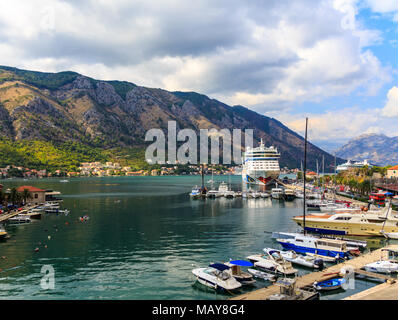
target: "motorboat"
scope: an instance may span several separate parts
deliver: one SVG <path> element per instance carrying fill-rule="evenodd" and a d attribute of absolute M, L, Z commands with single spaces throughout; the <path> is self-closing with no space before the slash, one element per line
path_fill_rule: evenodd
<path fill-rule="evenodd" d="M 297 274 L 298 270 L 293 268 L 291 262 L 286 261 L 277 251 L 273 252 L 266 252 L 263 254 L 257 254 L 248 256 L 247 258 L 250 262 L 254 263 L 254 266 L 258 268 L 267 272 L 277 273 L 285 275 L 292 275 Z"/>
<path fill-rule="evenodd" d="M 384 209 L 375 211 L 371 210 L 360 213 L 351 212 L 319 215 L 305 215 L 305 230 L 314 233 L 336 235 L 345 236 L 343 235 L 358 236 L 383 236 L 381 232 L 392 233 L 398 232 L 398 216 L 392 210 L 391 206 L 387 205 Z M 300 226 L 304 226 L 304 215 L 293 217 L 293 220 Z"/>
<path fill-rule="evenodd" d="M 387 233 L 382 230 L 381 233 L 386 237 L 384 238 L 398 240 L 398 232 L 393 232 Z"/>
<path fill-rule="evenodd" d="M 342 288 L 344 288 L 343 285 L 344 284 L 346 283 L 346 279 L 342 277 L 343 278 L 335 278 L 323 281 L 318 282 L 314 282 L 313 285 L 314 288 L 319 291 L 327 291 L 334 290 Z"/>
<path fill-rule="evenodd" d="M 189 194 L 192 199 L 197 199 L 201 197 L 201 189 L 196 186 L 197 187 L 195 187 L 192 189 L 190 194 Z"/>
<path fill-rule="evenodd" d="M 224 197 L 230 199 L 235 198 L 235 192 L 231 190 L 227 190 L 229 191 L 224 192 Z"/>
<path fill-rule="evenodd" d="M 275 187 L 277 188 L 272 188 L 271 191 L 271 197 L 274 198 L 272 199 L 283 200 L 283 189 L 281 188 Z"/>
<path fill-rule="evenodd" d="M 367 241 L 348 238 L 341 237 L 330 235 L 317 235 L 311 234 L 311 238 L 312 237 L 320 239 L 333 239 L 342 240 L 346 242 L 347 248 L 349 250 L 365 249 L 367 246 Z M 276 239 L 291 239 L 295 238 L 296 235 L 303 235 L 303 233 L 283 232 L 272 232 L 271 238 Z"/>
<path fill-rule="evenodd" d="M 277 251 L 285 260 L 290 262 L 293 264 L 299 265 L 310 268 L 318 269 L 322 269 L 324 266 L 324 262 L 322 259 L 309 256 L 305 255 L 301 255 L 292 250 L 286 251 L 282 251 L 270 248 L 264 248 L 263 251 L 269 253 L 275 251 Z"/>
<path fill-rule="evenodd" d="M 42 211 L 36 212 L 38 211 L 34 211 L 30 210 L 27 212 L 19 215 L 21 216 L 25 216 L 30 218 L 31 219 L 41 219 Z"/>
<path fill-rule="evenodd" d="M 233 277 L 243 285 L 252 285 L 256 282 L 253 278 L 253 275 L 247 272 L 242 271 L 241 267 L 252 267 L 253 265 L 251 262 L 243 260 L 232 260 L 224 264 L 230 267 L 230 269 L 226 270 L 226 272 L 230 272 Z"/>
<path fill-rule="evenodd" d="M 7 238 L 8 234 L 5 229 L 3 225 L 1 223 L 0 225 L 0 239 L 4 239 Z"/>
<path fill-rule="evenodd" d="M 65 183 L 69 182 L 69 180 L 65 180 L 67 179 L 63 180 L 60 180 L 61 183 Z"/>
<path fill-rule="evenodd" d="M 292 250 L 298 253 L 313 253 L 318 255 L 330 257 L 343 259 L 344 258 L 348 258 L 351 250 L 347 249 L 347 245 L 346 241 L 334 239 L 322 238 L 318 238 L 311 236 L 296 233 L 290 238 L 279 238 L 275 240 L 280 243 L 285 250 Z"/>
<path fill-rule="evenodd" d="M 367 264 L 364 267 L 365 270 L 369 272 L 382 273 L 397 273 L 398 271 L 398 261 L 380 260 L 375 262 Z"/>
<path fill-rule="evenodd" d="M 275 281 L 277 278 L 278 277 L 274 274 L 269 273 L 255 269 L 251 268 L 248 268 L 247 271 L 256 278 L 263 279 L 261 280 L 268 281 Z"/>
<path fill-rule="evenodd" d="M 205 268 L 197 268 L 192 270 L 192 272 L 196 277 L 197 281 L 202 284 L 213 289 L 221 291 L 231 291 L 236 290 L 242 287 L 242 284 L 234 278 L 230 272 L 225 272 L 231 268 L 225 264 L 215 263 Z"/>
<path fill-rule="evenodd" d="M 7 220 L 9 224 L 15 225 L 26 224 L 31 223 L 31 219 L 27 216 L 19 215 L 15 215 L 17 216 L 12 217 Z"/>
<path fill-rule="evenodd" d="M 224 194 L 225 192 L 229 191 L 229 189 L 228 184 L 223 181 L 224 182 L 221 182 L 219 186 L 218 191 L 220 194 Z"/>
<path fill-rule="evenodd" d="M 58 208 L 49 208 L 44 210 L 46 211 L 44 212 L 49 213 L 56 213 L 69 214 L 70 212 L 70 211 L 66 209 L 64 210 L 62 210 Z"/>
<path fill-rule="evenodd" d="M 283 194 L 285 201 L 293 201 L 296 197 L 295 192 L 293 190 L 286 188 L 285 190 L 284 188 L 284 192 Z"/>
<path fill-rule="evenodd" d="M 261 198 L 267 198 L 271 197 L 271 194 L 270 194 L 266 192 L 261 192 Z"/>
<path fill-rule="evenodd" d="M 256 198 L 256 199 L 261 197 L 261 193 L 259 192 L 253 191 L 252 194 L 251 192 L 252 198 Z"/>
<path fill-rule="evenodd" d="M 398 261 L 397 259 L 398 255 L 398 251 L 390 249 L 382 249 L 382 256 L 380 260 L 378 261 L 367 264 L 364 267 L 365 270 L 369 272 L 382 273 L 397 273 L 398 271 Z"/>
<path fill-rule="evenodd" d="M 223 195 L 221 194 L 220 194 L 218 190 L 212 190 L 214 189 L 210 190 L 206 193 L 206 198 L 212 198 L 212 199 L 221 197 Z"/>

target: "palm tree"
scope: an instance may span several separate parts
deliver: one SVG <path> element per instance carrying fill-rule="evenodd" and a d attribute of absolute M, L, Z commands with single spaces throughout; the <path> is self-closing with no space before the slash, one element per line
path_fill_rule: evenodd
<path fill-rule="evenodd" d="M 31 193 L 28 189 L 25 188 L 25 190 L 24 188 L 21 195 L 24 201 L 24 203 L 22 204 L 26 205 L 27 201 L 27 199 L 32 199 L 33 197 Z"/>
<path fill-rule="evenodd" d="M 19 193 L 15 187 L 13 187 L 10 191 L 9 195 L 8 196 L 9 201 L 11 201 L 12 205 L 16 205 L 15 204 L 20 202 L 22 198 L 20 193 Z"/>

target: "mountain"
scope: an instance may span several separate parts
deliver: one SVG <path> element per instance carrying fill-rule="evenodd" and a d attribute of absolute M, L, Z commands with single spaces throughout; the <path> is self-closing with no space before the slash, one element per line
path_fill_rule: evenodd
<path fill-rule="evenodd" d="M 358 160 L 363 160 L 367 159 L 371 163 L 382 166 L 398 164 L 398 137 L 389 137 L 383 134 L 364 134 L 351 140 L 336 151 L 337 156 L 347 159 Z"/>
<path fill-rule="evenodd" d="M 280 166 L 299 167 L 303 156 L 304 139 L 275 119 L 261 115 L 242 106 L 230 106 L 201 94 L 193 92 L 171 92 L 160 89 L 142 87 L 132 83 L 123 81 L 101 81 L 73 72 L 47 73 L 23 70 L 11 67 L 0 66 L 0 132 L 8 147 L 15 144 L 39 142 L 54 146 L 53 153 L 69 150 L 73 153 L 77 149 L 86 150 L 87 159 L 92 154 L 97 155 L 103 150 L 108 151 L 108 157 L 115 153 L 111 150 L 129 150 L 133 148 L 144 149 L 147 144 L 144 140 L 146 131 L 152 128 L 160 128 L 167 132 L 167 121 L 176 120 L 178 128 L 207 129 L 254 129 L 254 137 L 257 142 L 262 138 L 265 144 L 277 146 L 281 154 Z M 332 169 L 335 158 L 309 142 L 308 149 L 308 167 L 314 169 L 316 160 L 325 159 L 325 169 Z M 28 158 L 24 152 L 18 151 L 18 157 Z M 46 159 L 42 157 L 42 162 L 46 163 Z"/>

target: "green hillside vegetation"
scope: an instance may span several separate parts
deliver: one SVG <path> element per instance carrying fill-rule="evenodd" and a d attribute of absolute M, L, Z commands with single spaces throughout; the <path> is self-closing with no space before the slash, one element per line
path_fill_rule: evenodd
<path fill-rule="evenodd" d="M 151 169 L 159 167 L 150 165 L 145 161 L 145 149 L 141 148 L 126 148 L 104 149 L 85 145 L 80 143 L 72 142 L 68 142 L 56 145 L 50 142 L 42 141 L 12 141 L 4 139 L 0 141 L 0 167 L 4 167 L 10 165 L 20 166 L 32 169 L 46 169 L 50 172 L 60 169 L 66 171 L 76 171 L 82 162 L 91 162 L 98 161 L 103 163 L 108 161 L 117 162 L 124 166 L 131 166 L 132 170 Z"/>

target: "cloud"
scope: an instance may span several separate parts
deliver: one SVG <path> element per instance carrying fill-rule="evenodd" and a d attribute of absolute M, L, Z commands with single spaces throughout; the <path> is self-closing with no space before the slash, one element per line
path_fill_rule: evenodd
<path fill-rule="evenodd" d="M 12 3 L 0 2 L 0 35 L 1 43 L 0 58 L 3 64 L 43 71 L 61 71 L 69 69 L 97 78 L 126 80 L 141 85 L 175 90 L 198 91 L 232 104 L 250 105 L 257 111 L 263 112 L 277 109 L 287 109 L 300 102 L 309 101 L 318 102 L 327 97 L 343 95 L 360 89 L 367 94 L 373 94 L 384 84 L 390 80 L 390 71 L 384 67 L 368 47 L 381 41 L 380 32 L 363 27 L 357 20 L 357 1 L 343 0 L 303 0 L 289 1 L 271 0 L 267 1 L 205 0 L 191 2 L 183 0 L 152 1 L 136 0 L 97 1 L 19 0 Z"/>
<path fill-rule="evenodd" d="M 398 117 L 398 87 L 394 86 L 389 91 L 387 95 L 387 102 L 383 109 L 382 110 L 382 115 L 389 118 L 394 118 Z"/>
<path fill-rule="evenodd" d="M 333 108 L 319 113 L 305 113 L 293 114 L 286 112 L 277 112 L 269 113 L 270 116 L 275 116 L 289 128 L 303 135 L 305 128 L 305 118 L 309 117 L 309 131 L 308 136 L 310 141 L 323 148 L 331 152 L 337 149 L 351 139 L 366 133 L 384 134 L 391 137 L 398 136 L 398 129 L 396 125 L 396 120 L 398 116 L 398 87 L 394 86 L 387 92 L 387 101 L 384 107 L 380 108 L 371 107 L 365 108 L 358 106 L 342 108 L 342 109 Z"/>

